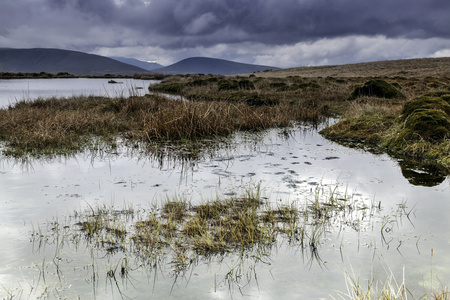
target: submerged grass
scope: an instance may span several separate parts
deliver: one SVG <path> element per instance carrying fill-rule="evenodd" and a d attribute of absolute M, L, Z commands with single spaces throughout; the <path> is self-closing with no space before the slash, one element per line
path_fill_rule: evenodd
<path fill-rule="evenodd" d="M 134 258 L 151 268 L 155 267 L 161 262 L 169 258 L 174 274 L 185 272 L 192 262 L 207 257 L 239 253 L 243 256 L 261 259 L 279 242 L 286 239 L 290 245 L 311 252 L 312 259 L 319 259 L 318 250 L 323 242 L 322 238 L 329 226 L 346 226 L 351 218 L 359 218 L 360 212 L 371 210 L 365 204 L 344 195 L 340 196 L 336 189 L 331 190 L 327 187 L 319 188 L 314 192 L 314 198 L 303 207 L 295 202 L 287 203 L 271 202 L 263 196 L 259 185 L 248 189 L 241 195 L 222 199 L 218 198 L 194 205 L 181 197 L 165 198 L 160 206 L 155 206 L 143 212 L 130 207 L 122 209 L 103 206 L 94 208 L 90 207 L 84 212 L 75 212 L 67 225 L 57 221 L 48 222 L 49 232 L 44 232 L 40 229 L 34 231 L 32 235 L 33 240 L 42 242 L 50 239 L 71 241 L 76 245 L 82 241 L 90 248 L 99 250 L 111 255 L 121 253 L 128 259 Z"/>
<path fill-rule="evenodd" d="M 250 284 L 244 280 L 256 279 L 255 266 L 258 262 L 267 263 L 273 248 L 277 249 L 277 245 L 283 244 L 301 251 L 302 255 L 310 256 L 308 264 L 316 262 L 321 265 L 320 249 L 328 239 L 327 235 L 333 227 L 342 230 L 352 229 L 357 232 L 373 226 L 373 219 L 377 213 L 381 212 L 381 203 L 362 201 L 351 196 L 347 192 L 341 193 L 337 187 L 319 185 L 311 191 L 310 197 L 305 203 L 272 201 L 263 196 L 260 185 L 248 187 L 241 195 L 224 198 L 217 198 L 194 205 L 183 197 L 177 196 L 164 198 L 159 205 L 155 205 L 147 209 L 136 209 L 129 205 L 122 208 L 104 206 L 94 207 L 89 206 L 85 211 L 76 211 L 66 223 L 54 220 L 47 224 L 47 230 L 35 229 L 32 234 L 32 240 L 40 244 L 57 243 L 56 248 L 73 244 L 75 249 L 85 249 L 79 244 L 85 245 L 89 252 L 96 251 L 96 257 L 120 259 L 118 263 L 107 269 L 106 277 L 114 279 L 116 274 L 125 277 L 132 276 L 132 265 L 151 272 L 168 272 L 175 278 L 189 276 L 189 270 L 201 262 L 210 262 L 214 257 L 220 265 L 225 257 L 238 258 L 239 263 L 232 266 L 224 278 L 218 280 L 227 282 L 230 286 L 235 284 L 241 289 Z M 358 282 L 349 278 L 348 294 L 341 293 L 341 299 L 407 299 L 398 296 L 399 289 L 393 290 L 392 280 L 381 292 L 371 285 L 367 291 Z M 407 211 L 403 202 L 394 216 L 390 214 L 383 217 L 385 223 L 397 222 L 405 215 L 408 219 L 411 211 Z M 449 299 L 444 288 L 441 294 L 426 299 Z M 382 227 L 387 240 L 394 229 L 386 230 Z M 98 271 L 94 270 L 93 278 L 98 281 Z M 403 284 L 401 292 L 408 292 Z M 213 279 L 217 281 L 217 273 Z"/>
<path fill-rule="evenodd" d="M 346 278 L 347 292 L 340 292 L 339 299 L 360 300 L 399 300 L 416 299 L 408 287 L 405 282 L 405 270 L 403 267 L 403 277 L 401 282 L 397 280 L 389 266 L 384 266 L 386 274 L 386 279 L 382 282 L 375 282 L 373 278 L 364 284 L 361 283 L 359 279 L 356 279 L 346 271 Z M 437 291 L 433 289 L 433 273 L 431 268 L 431 282 L 430 290 L 420 297 L 420 299 L 431 300 L 446 300 L 450 299 L 450 295 L 446 286 L 440 286 Z"/>

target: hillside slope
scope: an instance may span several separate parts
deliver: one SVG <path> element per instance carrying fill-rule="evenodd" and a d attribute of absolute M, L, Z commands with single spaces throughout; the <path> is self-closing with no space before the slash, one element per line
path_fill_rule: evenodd
<path fill-rule="evenodd" d="M 277 70 L 256 74 L 257 76 L 266 77 L 285 77 L 289 76 L 314 77 L 393 77 L 397 76 L 410 78 L 415 77 L 421 78 L 425 77 L 442 76 L 450 77 L 450 57 L 444 57 L 440 58 L 432 58 L 410 59 L 380 61 L 340 65 L 332 65 L 308 67 L 301 67 Z"/>
<path fill-rule="evenodd" d="M 148 73 L 148 71 L 138 67 L 123 63 L 113 59 L 97 55 L 89 54 L 81 52 L 68 50 L 40 48 L 24 49 L 0 48 L 0 72 L 10 72 L 37 73 L 44 72 L 53 73 L 66 72 L 75 75 L 103 75 L 107 74 L 120 75 L 133 75 L 137 73 Z"/>

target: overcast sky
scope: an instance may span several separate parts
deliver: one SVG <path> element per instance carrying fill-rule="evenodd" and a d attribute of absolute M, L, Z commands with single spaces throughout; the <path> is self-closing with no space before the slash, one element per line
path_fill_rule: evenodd
<path fill-rule="evenodd" d="M 21 48 L 57 48 L 81 51 L 100 55 L 132 57 L 143 60 L 156 60 L 159 64 L 168 65 L 192 56 L 206 56 L 248 63 L 285 67 L 338 64 L 390 59 L 450 56 L 450 0 L 0 0 L 0 47 Z"/>

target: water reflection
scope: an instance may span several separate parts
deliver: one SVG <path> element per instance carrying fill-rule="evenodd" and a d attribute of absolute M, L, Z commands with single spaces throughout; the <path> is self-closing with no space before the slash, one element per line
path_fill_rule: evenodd
<path fill-rule="evenodd" d="M 362 199 L 350 197 L 327 187 L 319 187 L 314 190 L 307 207 L 294 203 L 288 207 L 276 203 L 272 213 L 277 216 L 272 226 L 280 226 L 275 238 L 268 243 L 258 242 L 242 245 L 229 250 L 205 252 L 191 247 L 189 240 L 185 240 L 186 234 L 165 237 L 165 241 L 151 242 L 139 240 L 145 245 L 139 245 L 135 237 L 137 224 L 150 224 L 148 213 L 153 217 L 156 210 L 158 218 L 166 218 L 163 208 L 137 209 L 130 207 L 91 207 L 84 212 L 78 212 L 63 221 L 56 218 L 46 223 L 46 227 L 32 233 L 32 237 L 35 253 L 44 257 L 42 264 L 39 268 L 39 280 L 57 282 L 55 292 L 59 293 L 65 290 L 67 283 L 61 278 L 69 278 L 71 266 L 74 261 L 85 261 L 83 269 L 89 269 L 83 280 L 92 286 L 94 296 L 101 294 L 102 282 L 106 282 L 107 288 L 123 297 L 133 297 L 141 283 L 137 278 L 141 278 L 143 272 L 152 279 L 152 289 L 161 288 L 160 281 L 170 284 L 170 295 L 175 294 L 198 281 L 192 278 L 214 273 L 214 278 L 209 277 L 209 284 L 214 287 L 214 291 L 227 289 L 230 296 L 238 294 L 244 297 L 254 285 L 258 285 L 258 278 L 266 278 L 275 261 L 277 253 L 290 251 L 303 260 L 303 268 L 310 271 L 319 268 L 328 272 L 328 262 L 322 258 L 321 252 L 331 247 L 335 230 L 357 232 L 370 230 L 380 217 L 381 209 L 365 203 Z M 385 222 L 390 224 L 403 217 L 400 209 L 395 216 L 387 217 Z M 283 207 L 300 218 L 286 219 Z M 95 228 L 87 227 L 87 220 L 95 220 Z M 266 211 L 261 210 L 262 221 L 268 222 Z M 77 286 L 79 279 L 75 278 L 69 282 Z M 389 237 L 395 231 L 383 229 Z M 338 248 L 342 258 L 343 245 Z M 45 261 L 53 256 L 53 261 Z M 157 229 L 152 225 L 152 231 Z M 186 230 L 179 228 L 180 232 Z"/>
<path fill-rule="evenodd" d="M 31 101 L 40 98 L 62 98 L 82 95 L 87 96 L 124 97 L 128 97 L 134 95 L 144 96 L 148 91 L 148 86 L 152 83 L 158 82 L 153 80 L 124 79 L 90 78 L 56 78 L 52 79 L 10 79 L 4 80 L 0 79 L 0 108 L 4 108 L 13 105 L 19 101 Z M 107 82 L 113 80 L 123 84 L 111 84 Z"/>
<path fill-rule="evenodd" d="M 380 257 L 398 275 L 406 265 L 406 280 L 414 294 L 419 295 L 430 287 L 423 279 L 430 271 L 430 248 L 434 249 L 434 264 L 440 268 L 433 272 L 445 283 L 450 281 L 448 235 L 449 185 L 444 182 L 431 188 L 423 185 L 411 185 L 403 176 L 397 160 L 385 154 L 373 155 L 358 148 L 348 148 L 323 139 L 314 128 L 301 125 L 289 131 L 274 129 L 258 134 L 239 133 L 217 144 L 203 147 L 183 146 L 179 150 L 172 144 L 150 146 L 117 142 L 117 148 L 106 149 L 102 147 L 72 156 L 34 159 L 24 162 L 1 156 L 0 173 L 0 236 L 1 284 L 16 295 L 15 286 L 32 287 L 32 291 L 24 290 L 23 295 L 48 297 L 87 298 L 107 299 L 124 296 L 137 299 L 158 298 L 242 298 L 242 294 L 254 298 L 329 298 L 333 292 L 345 289 L 345 271 L 354 270 L 354 279 L 369 280 L 383 280 L 385 271 L 376 258 Z M 333 193 L 334 205 L 356 201 L 359 205 L 340 210 L 329 210 L 330 204 L 320 206 L 312 213 L 302 215 L 299 230 L 286 238 L 279 237 L 271 247 L 254 247 L 245 251 L 200 256 L 191 250 L 173 252 L 183 248 L 183 243 L 159 250 L 163 253 L 156 259 L 148 260 L 122 243 L 113 243 L 106 235 L 96 244 L 73 224 L 77 223 L 74 212 L 114 206 L 114 216 L 108 222 L 121 220 L 120 213 L 132 207 L 136 214 L 129 219 L 131 228 L 134 221 L 148 220 L 147 212 L 167 198 L 175 195 L 186 197 L 193 206 L 212 199 L 236 196 L 248 182 L 259 183 L 274 206 L 295 202 L 298 209 L 312 209 L 316 199 L 323 199 L 320 193 Z M 30 251 L 30 231 L 39 233 L 33 238 L 36 248 Z M 128 233 L 124 241 L 132 242 Z"/>
<path fill-rule="evenodd" d="M 436 186 L 444 182 L 449 176 L 449 168 L 432 161 L 422 160 L 418 160 L 411 157 L 400 155 L 398 153 L 388 152 L 389 155 L 395 159 L 398 164 L 405 179 L 406 179 L 413 185 L 431 187 Z M 375 147 L 358 142 L 338 141 L 334 141 L 337 143 L 350 148 L 355 148 L 362 149 L 375 155 L 380 155 L 385 153 L 385 150 L 379 147 Z"/>
<path fill-rule="evenodd" d="M 421 186 L 432 187 L 440 184 L 444 182 L 448 175 L 448 170 L 445 169 L 445 167 L 441 166 L 436 163 L 432 163 L 424 161 L 419 161 L 412 159 L 401 159 L 400 157 L 397 161 L 401 169 L 403 175 L 411 184 Z"/>

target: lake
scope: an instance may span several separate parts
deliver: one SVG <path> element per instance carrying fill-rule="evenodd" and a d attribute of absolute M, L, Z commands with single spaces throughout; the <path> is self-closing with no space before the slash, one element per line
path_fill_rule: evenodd
<path fill-rule="evenodd" d="M 82 95 L 87 96 L 91 95 L 98 96 L 116 97 L 123 96 L 127 97 L 131 94 L 136 95 L 143 95 L 148 92 L 148 84 L 157 81 L 135 79 L 117 78 L 63 78 L 59 79 L 12 79 L 4 80 L 0 79 L 0 107 L 5 107 L 18 101 L 27 100 L 33 100 L 37 98 L 60 97 L 70 97 L 74 95 Z M 118 84 L 111 84 L 107 82 L 112 79 Z"/>
<path fill-rule="evenodd" d="M 364 287 L 371 283 L 381 289 L 385 281 L 391 277 L 391 286 L 405 284 L 417 299 L 430 290 L 432 275 L 434 291 L 450 283 L 450 219 L 447 214 L 450 209 L 450 179 L 403 158 L 395 158 L 383 153 L 371 153 L 356 147 L 348 147 L 325 139 L 317 133 L 325 124 L 314 126 L 305 124 L 286 129 L 272 129 L 259 133 L 238 133 L 190 159 L 180 159 L 167 155 L 152 155 L 139 148 L 130 148 L 123 145 L 110 152 L 104 151 L 80 153 L 72 157 L 33 159 L 26 162 L 0 156 L 0 262 L 0 296 L 30 299 L 41 298 L 96 299 L 129 298 L 138 299 L 241 299 L 338 299 L 350 293 L 346 285 L 350 279 L 357 281 Z M 294 241 L 281 240 L 265 253 L 228 253 L 212 256 L 200 256 L 182 273 L 174 272 L 172 258 L 168 255 L 150 266 L 133 254 L 88 247 L 84 239 L 74 229 L 65 237 L 52 234 L 57 224 L 72 224 L 78 212 L 97 207 L 113 207 L 119 211 L 132 207 L 135 211 L 144 213 L 168 197 L 185 197 L 195 204 L 236 194 L 260 185 L 265 198 L 274 203 L 293 203 L 301 208 L 314 201 L 315 197 L 333 193 L 357 202 L 353 210 L 335 216 L 320 235 L 316 248 L 302 247 Z M 127 276 L 112 275 L 111 270 L 119 270 L 126 260 Z M 32 237 L 36 232 L 45 239 Z"/>

